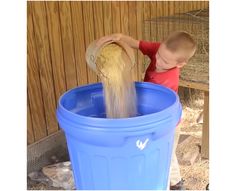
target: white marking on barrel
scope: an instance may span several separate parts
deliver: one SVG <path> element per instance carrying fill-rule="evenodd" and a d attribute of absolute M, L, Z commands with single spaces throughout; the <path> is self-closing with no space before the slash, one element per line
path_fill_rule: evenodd
<path fill-rule="evenodd" d="M 146 147 L 147 143 L 149 140 L 148 138 L 143 142 L 139 140 L 136 141 L 136 146 L 141 150 L 142 150 Z"/>

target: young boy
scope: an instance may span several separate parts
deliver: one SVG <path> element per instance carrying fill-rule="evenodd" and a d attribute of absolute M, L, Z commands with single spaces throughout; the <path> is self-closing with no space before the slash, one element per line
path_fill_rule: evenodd
<path fill-rule="evenodd" d="M 126 43 L 131 47 L 140 50 L 143 54 L 148 56 L 151 61 L 147 69 L 146 69 L 144 81 L 163 85 L 174 90 L 176 92 L 178 92 L 179 74 L 179 69 L 187 64 L 188 60 L 193 56 L 196 50 L 196 44 L 191 35 L 186 32 L 178 31 L 171 34 L 162 42 L 152 42 L 140 41 L 136 40 L 131 37 L 121 34 L 114 34 L 107 36 L 101 38 L 97 43 L 97 45 L 104 42 L 108 40 L 118 41 L 122 41 Z M 181 178 L 179 166 L 177 158 L 175 152 L 178 142 L 179 138 L 180 128 L 176 128 L 172 159 L 171 163 L 170 178 L 170 190 L 180 190 L 184 189 L 183 185 L 183 181 Z"/>

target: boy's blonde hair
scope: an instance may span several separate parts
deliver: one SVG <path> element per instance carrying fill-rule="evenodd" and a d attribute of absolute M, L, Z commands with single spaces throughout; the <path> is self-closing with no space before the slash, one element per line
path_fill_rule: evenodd
<path fill-rule="evenodd" d="M 165 44 L 168 49 L 172 52 L 177 52 L 182 51 L 186 53 L 186 54 L 190 54 L 196 51 L 196 43 L 192 36 L 188 33 L 184 31 L 178 31 L 170 34 L 164 41 Z"/>

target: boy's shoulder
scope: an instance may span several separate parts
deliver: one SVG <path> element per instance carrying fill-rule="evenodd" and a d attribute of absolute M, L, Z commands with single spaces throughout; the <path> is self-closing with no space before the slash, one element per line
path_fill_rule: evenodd
<path fill-rule="evenodd" d="M 156 53 L 159 48 L 161 44 L 160 42 L 155 42 L 145 41 L 141 40 L 140 42 L 139 40 L 139 48 L 145 56 L 146 55 L 151 56 L 155 54 L 156 54 Z"/>

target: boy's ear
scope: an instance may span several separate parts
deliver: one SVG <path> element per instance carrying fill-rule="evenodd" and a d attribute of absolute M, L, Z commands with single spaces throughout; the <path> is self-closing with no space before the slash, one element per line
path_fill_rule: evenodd
<path fill-rule="evenodd" d="M 187 64 L 187 62 L 183 62 L 185 61 L 182 62 L 177 64 L 177 68 L 180 68 Z"/>

